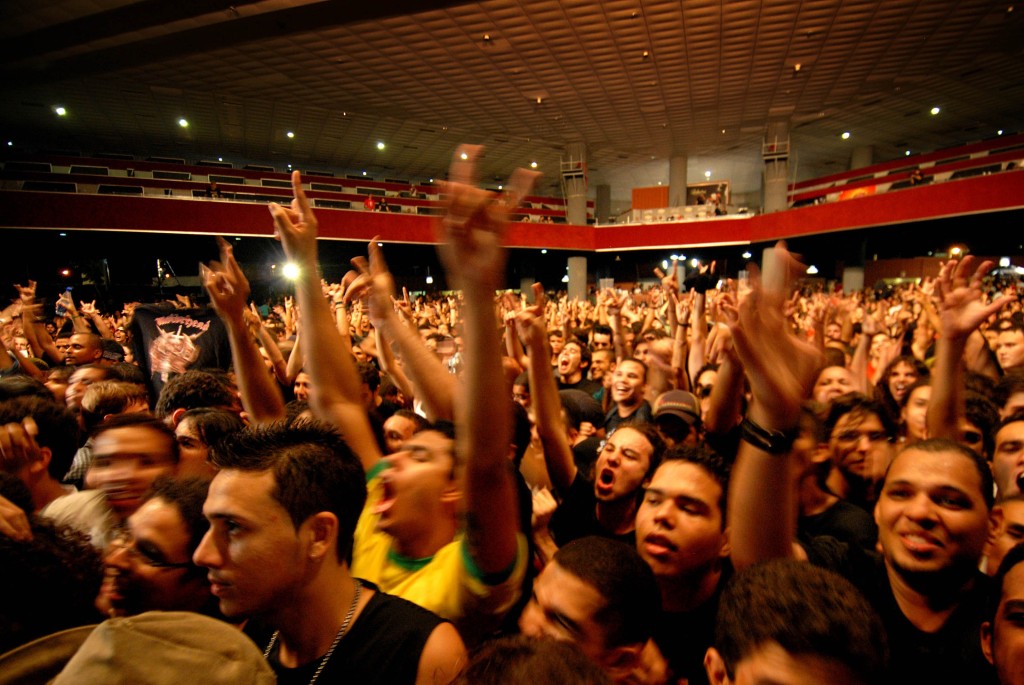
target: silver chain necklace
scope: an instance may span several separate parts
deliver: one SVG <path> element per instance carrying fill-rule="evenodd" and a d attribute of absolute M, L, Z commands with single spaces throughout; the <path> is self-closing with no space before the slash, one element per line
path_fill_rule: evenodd
<path fill-rule="evenodd" d="M 360 581 L 356 578 L 354 597 L 346 615 L 328 650 L 322 659 L 318 667 L 309 682 L 309 685 L 314 685 L 339 643 L 346 633 L 353 617 L 361 596 L 362 585 Z M 280 631 L 276 630 L 273 634 L 263 654 L 263 658 L 267 659 L 279 636 Z"/>

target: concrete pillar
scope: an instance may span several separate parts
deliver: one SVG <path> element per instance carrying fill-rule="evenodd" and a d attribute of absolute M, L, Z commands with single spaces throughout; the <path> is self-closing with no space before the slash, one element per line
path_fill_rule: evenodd
<path fill-rule="evenodd" d="M 575 297 L 582 301 L 587 297 L 587 261 L 586 257 L 578 256 L 568 258 L 568 273 L 569 277 L 568 290 L 568 296 L 570 300 Z"/>
<path fill-rule="evenodd" d="M 534 297 L 532 287 L 533 283 L 537 280 L 531 276 L 529 277 L 522 277 L 520 280 L 520 291 L 527 294 L 527 300 L 530 304 L 534 304 Z"/>
<path fill-rule="evenodd" d="M 595 208 L 595 218 L 598 223 L 607 224 L 611 218 L 611 194 L 610 185 L 606 184 L 599 184 L 595 186 L 596 195 Z"/>
<path fill-rule="evenodd" d="M 873 146 L 858 146 L 853 149 L 851 156 L 850 169 L 856 169 L 866 167 L 871 165 L 873 161 Z"/>
<path fill-rule="evenodd" d="M 764 192 L 764 212 L 769 213 L 788 209 L 788 160 L 790 153 L 789 120 L 776 120 L 769 122 L 762 148 L 762 156 L 765 165 L 763 182 Z"/>
<path fill-rule="evenodd" d="M 567 223 L 575 225 L 587 225 L 587 213 L 586 209 L 587 191 L 586 152 L 585 145 L 581 142 L 574 142 L 566 145 L 566 157 L 562 157 L 561 168 L 561 180 L 566 203 Z"/>
<path fill-rule="evenodd" d="M 687 187 L 687 167 L 688 159 L 685 154 L 678 154 L 671 157 L 669 163 L 669 194 L 668 207 L 680 207 L 686 205 Z"/>
<path fill-rule="evenodd" d="M 843 290 L 845 293 L 849 293 L 862 290 L 864 287 L 864 279 L 865 275 L 863 267 L 846 267 L 843 272 L 842 278 Z"/>
<path fill-rule="evenodd" d="M 788 209 L 788 160 L 783 160 L 765 161 L 764 178 L 764 213 L 771 213 Z"/>

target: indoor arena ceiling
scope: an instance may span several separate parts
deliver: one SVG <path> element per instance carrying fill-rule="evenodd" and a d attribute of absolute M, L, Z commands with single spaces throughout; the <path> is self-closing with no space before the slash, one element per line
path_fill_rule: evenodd
<path fill-rule="evenodd" d="M 374 177 L 420 181 L 443 173 L 455 144 L 468 141 L 488 146 L 482 172 L 488 182 L 534 160 L 556 185 L 559 160 L 569 142 L 585 142 L 592 183 L 610 183 L 618 197 L 634 186 L 667 182 L 669 156 L 687 153 L 692 181 L 695 168 L 720 178 L 758 171 L 760 147 L 769 120 L 790 121 L 796 168 L 801 177 L 846 169 L 854 146 L 873 145 L 875 162 L 1024 129 L 1024 5 L 982 0 L 542 0 L 339 2 L 315 0 L 2 0 L 0 132 L 17 148 L 146 154 L 201 159 L 252 160 L 300 168 L 366 170 Z"/>

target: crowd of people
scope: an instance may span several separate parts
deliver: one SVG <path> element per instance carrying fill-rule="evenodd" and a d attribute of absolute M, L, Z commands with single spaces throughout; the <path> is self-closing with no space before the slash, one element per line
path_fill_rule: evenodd
<path fill-rule="evenodd" d="M 377 240 L 338 284 L 320 280 L 316 220 L 296 171 L 291 206 L 269 205 L 274 234 L 299 270 L 293 298 L 256 304 L 228 242 L 200 272 L 210 307 L 197 307 L 186 297 L 107 312 L 62 293 L 58 318 L 40 308 L 34 283 L 16 284 L 15 301 L 0 313 L 0 567 L 10 581 L 0 606 L 0 674 L 61 682 L 209 682 L 536 683 L 884 683 L 889 682 L 1024 683 L 1024 547 L 1024 311 L 1014 285 L 991 279 L 992 264 L 969 257 L 945 263 L 938 277 L 882 293 L 803 289 L 799 261 L 780 244 L 741 282 L 720 279 L 712 262 L 680 282 L 674 269 L 655 289 L 599 292 L 582 302 L 559 293 L 504 291 L 503 229 L 536 175 L 519 169 L 500 196 L 472 185 L 478 147 L 456 151 L 438 226 L 438 250 L 454 295 L 412 298 L 397 290 Z"/>

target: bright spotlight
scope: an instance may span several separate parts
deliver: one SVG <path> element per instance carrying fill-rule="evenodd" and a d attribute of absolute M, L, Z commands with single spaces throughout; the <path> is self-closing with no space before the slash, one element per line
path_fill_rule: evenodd
<path fill-rule="evenodd" d="M 819 271 L 815 265 L 812 265 L 807 268 L 806 273 L 809 275 L 815 275 L 819 273 Z"/>
<path fill-rule="evenodd" d="M 183 128 L 188 128 L 189 124 L 188 120 L 184 118 L 180 118 L 178 121 L 179 126 Z"/>
<path fill-rule="evenodd" d="M 752 255 L 752 253 L 748 251 L 746 251 L 742 253 L 741 257 L 744 259 L 751 259 Z"/>
<path fill-rule="evenodd" d="M 284 266 L 282 271 L 285 278 L 291 280 L 295 280 L 299 276 L 300 270 L 297 264 L 291 262 L 287 262 Z"/>

